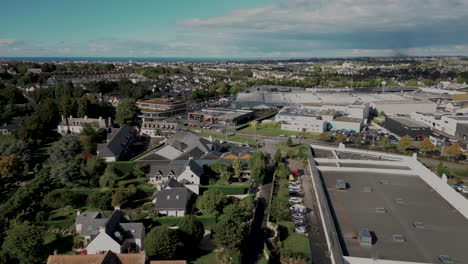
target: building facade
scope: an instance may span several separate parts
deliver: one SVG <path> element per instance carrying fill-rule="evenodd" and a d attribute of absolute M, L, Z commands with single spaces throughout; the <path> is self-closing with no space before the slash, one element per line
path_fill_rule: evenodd
<path fill-rule="evenodd" d="M 85 124 L 95 124 L 97 127 L 102 128 L 107 130 L 108 129 L 112 127 L 112 125 L 111 118 L 105 119 L 101 117 L 97 118 L 89 118 L 86 116 L 83 118 L 74 118 L 73 116 L 67 117 L 62 116 L 62 119 L 57 128 L 57 132 L 62 135 L 64 135 L 72 133 L 79 133 L 82 131 L 84 123 Z"/>
<path fill-rule="evenodd" d="M 186 112 L 186 103 L 183 101 L 172 99 L 154 98 L 156 99 L 144 100 L 139 100 L 135 103 L 139 109 L 141 113 L 140 118 L 149 120 L 149 121 L 161 119 L 165 118 L 184 113 Z"/>
<path fill-rule="evenodd" d="M 141 133 L 151 136 L 151 137 L 164 136 L 170 135 L 175 133 L 180 130 L 178 122 L 151 121 L 147 121 L 149 120 L 144 119 L 142 123 L 141 129 Z"/>

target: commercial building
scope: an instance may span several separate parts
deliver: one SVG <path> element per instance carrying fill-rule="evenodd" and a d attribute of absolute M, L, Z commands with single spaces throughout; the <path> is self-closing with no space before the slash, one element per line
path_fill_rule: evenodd
<path fill-rule="evenodd" d="M 161 119 L 187 112 L 186 111 L 186 102 L 182 101 L 171 98 L 167 99 L 161 98 L 154 98 L 156 99 L 144 100 L 139 100 L 135 103 L 139 109 L 141 113 L 140 118 L 149 120 L 149 121 Z"/>
<path fill-rule="evenodd" d="M 404 117 L 386 117 L 384 127 L 393 133 L 397 134 L 399 136 L 410 136 L 413 138 L 422 138 L 429 137 L 431 130 L 428 126 L 414 121 L 408 118 Z"/>
<path fill-rule="evenodd" d="M 465 128 L 463 125 L 468 125 L 468 115 L 459 115 L 449 114 L 431 113 L 415 112 L 410 115 L 411 119 L 415 121 L 426 125 L 433 129 L 441 132 L 450 136 L 455 137 L 458 139 L 463 139 L 463 133 L 457 130 Z"/>
<path fill-rule="evenodd" d="M 417 160 L 417 158 L 363 150 L 350 149 L 343 146 L 336 148 L 314 145 L 309 156 L 309 167 L 313 185 L 314 195 L 318 203 L 317 207 L 329 253 L 331 263 L 352 264 L 380 263 L 384 264 L 463 263 L 468 259 L 468 252 L 464 246 L 468 241 L 468 204 L 465 197 L 458 193 L 447 183 L 447 179 L 434 174 Z M 344 189 L 335 188 L 338 180 L 348 182 L 348 188 Z M 333 158 L 323 158 L 316 153 L 333 152 Z"/>
<path fill-rule="evenodd" d="M 371 107 L 375 109 L 379 112 L 383 112 L 388 115 L 397 115 L 395 114 L 404 115 L 408 115 L 414 112 L 420 112 L 433 113 L 437 111 L 437 103 L 429 101 L 417 100 L 411 100 L 405 99 L 407 100 L 394 100 L 386 101 L 388 100 L 378 101 L 371 101 Z"/>
<path fill-rule="evenodd" d="M 236 125 L 247 122 L 253 119 L 254 115 L 254 111 L 220 108 L 211 108 L 207 109 L 203 109 L 197 112 L 188 113 L 188 120 L 193 121 L 212 124 L 232 125 Z"/>
<path fill-rule="evenodd" d="M 64 135 L 72 133 L 79 133 L 82 131 L 84 123 L 85 124 L 94 124 L 99 128 L 108 129 L 112 127 L 112 125 L 111 118 L 105 119 L 101 117 L 97 118 L 89 118 L 86 116 L 83 118 L 74 118 L 73 116 L 67 117 L 62 116 L 62 119 L 57 128 L 57 132 L 62 135 Z"/>
<path fill-rule="evenodd" d="M 276 115 L 275 120 L 276 122 L 281 124 L 281 128 L 284 130 L 296 131 L 305 132 L 320 133 L 326 130 L 327 121 L 323 120 L 319 112 L 315 110 L 311 110 L 302 108 L 287 107 L 284 108 Z"/>
<path fill-rule="evenodd" d="M 141 133 L 148 135 L 152 137 L 161 136 L 165 136 L 171 134 L 173 134 L 180 130 L 179 125 L 179 124 L 175 122 L 155 121 L 149 121 L 145 119 L 144 118 L 141 127 Z"/>

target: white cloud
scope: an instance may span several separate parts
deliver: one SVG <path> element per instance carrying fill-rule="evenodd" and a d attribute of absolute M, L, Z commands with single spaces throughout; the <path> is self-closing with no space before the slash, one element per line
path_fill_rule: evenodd
<path fill-rule="evenodd" d="M 15 43 L 16 43 L 16 39 L 15 39 L 9 38 L 11 39 L 0 39 L 0 46 L 9 46 Z"/>

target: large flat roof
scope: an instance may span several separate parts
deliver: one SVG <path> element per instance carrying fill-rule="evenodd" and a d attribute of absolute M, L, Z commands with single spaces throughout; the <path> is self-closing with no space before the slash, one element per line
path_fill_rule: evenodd
<path fill-rule="evenodd" d="M 446 202 L 440 195 L 417 176 L 363 172 L 336 172 L 326 171 L 321 173 L 328 195 L 330 206 L 335 216 L 335 222 L 342 239 L 342 247 L 345 254 L 353 257 L 374 258 L 392 260 L 432 263 L 439 263 L 438 255 L 449 255 L 459 263 L 468 260 L 468 251 L 466 247 L 468 240 L 468 220 Z M 374 244 L 370 246 L 361 246 L 357 238 L 357 233 L 363 228 L 367 228 L 375 235 Z M 336 179 L 342 179 L 349 183 L 349 188 L 345 190 L 337 190 L 336 185 Z M 402 235 L 406 242 L 395 242 L 392 235 Z M 414 226 L 414 222 L 421 222 L 425 225 L 423 229 L 419 229 Z M 384 208 L 387 213 L 378 213 L 375 208 Z M 372 191 L 368 193 L 369 187 Z"/>
<path fill-rule="evenodd" d="M 388 118 L 396 121 L 410 128 L 428 128 L 428 126 L 423 124 L 418 123 L 409 119 L 405 117 L 388 117 Z"/>

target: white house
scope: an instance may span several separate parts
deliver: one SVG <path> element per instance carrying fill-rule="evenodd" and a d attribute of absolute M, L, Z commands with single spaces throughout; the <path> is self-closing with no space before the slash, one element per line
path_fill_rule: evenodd
<path fill-rule="evenodd" d="M 184 161 L 176 160 L 168 163 L 162 164 L 151 164 L 150 174 L 148 178 L 148 182 L 156 186 L 160 186 L 167 182 L 171 179 L 174 179 L 196 194 L 199 194 L 199 187 L 201 178 L 203 174 L 203 168 L 197 163 L 193 160 L 188 160 Z"/>
<path fill-rule="evenodd" d="M 103 117 L 95 118 L 89 118 L 86 116 L 83 118 L 75 118 L 71 116 L 67 118 L 63 116 L 62 115 L 62 119 L 57 128 L 57 132 L 62 135 L 65 135 L 71 133 L 79 133 L 82 131 L 84 123 L 85 124 L 95 124 L 100 128 L 107 129 L 111 127 L 112 125 L 111 120 L 110 118 L 106 119 L 101 118 Z"/>

